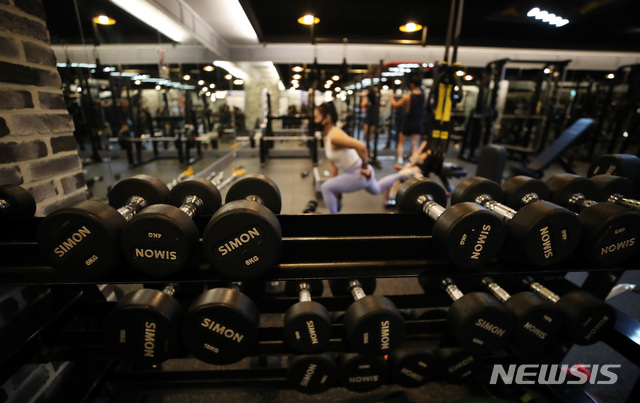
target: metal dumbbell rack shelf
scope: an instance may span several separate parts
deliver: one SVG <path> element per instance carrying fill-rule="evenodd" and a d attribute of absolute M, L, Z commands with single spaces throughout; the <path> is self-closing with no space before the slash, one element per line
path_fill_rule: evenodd
<path fill-rule="evenodd" d="M 0 277 L 2 285 L 35 286 L 44 290 L 40 299 L 0 331 L 0 383 L 4 382 L 24 363 L 59 361 L 76 361 L 75 389 L 65 390 L 66 401 L 84 401 L 101 395 L 181 393 L 214 389 L 288 389 L 286 368 L 270 368 L 198 371 L 141 370 L 113 360 L 100 339 L 100 323 L 115 303 L 106 301 L 96 284 L 163 284 L 170 282 L 189 284 L 222 281 L 200 255 L 196 256 L 197 266 L 166 278 L 148 278 L 129 268 L 123 259 L 119 270 L 110 277 L 99 281 L 76 280 L 65 278 L 48 266 L 38 252 L 34 237 L 41 218 L 3 219 L 0 237 Z M 524 274 L 531 274 L 558 294 L 577 288 L 564 278 L 567 272 L 589 272 L 582 288 L 604 299 L 624 270 L 635 270 L 631 263 L 614 270 L 587 266 L 582 262 L 570 259 L 557 266 L 546 268 L 523 266 L 521 261 L 505 252 L 494 262 L 480 269 L 458 270 L 440 256 L 430 235 L 432 224 L 428 217 L 421 214 L 278 215 L 283 232 L 283 244 L 280 263 L 264 280 L 433 277 L 435 283 L 444 276 L 452 276 L 461 288 L 480 290 L 482 277 L 489 275 L 505 288 L 518 290 L 518 281 Z M 445 319 L 407 320 L 407 336 L 400 348 L 434 348 L 450 339 Z M 615 330 L 607 335 L 605 342 L 640 367 L 640 323 L 618 311 Z M 532 362 L 559 363 L 570 346 L 557 343 L 550 348 L 530 354 L 512 344 L 485 359 L 485 365 Z M 284 343 L 282 327 L 261 327 L 258 332 L 258 345 L 252 356 L 281 356 L 295 353 Z M 386 295 L 400 309 L 439 307 L 451 305 L 446 294 L 434 288 L 434 292 L 409 295 Z M 265 295 L 256 298 L 261 314 L 284 313 L 299 298 Z M 333 324 L 328 353 L 350 352 L 342 324 Z M 314 299 L 332 312 L 344 311 L 353 300 L 348 297 L 320 297 Z M 490 372 L 484 371 L 472 387 L 479 393 L 491 394 L 486 381 Z M 563 401 L 565 391 L 545 387 L 544 392 L 553 401 Z M 202 216 L 194 219 L 200 230 L 204 229 L 210 217 Z M 628 401 L 640 401 L 640 387 L 637 383 Z M 183 348 L 175 358 L 189 358 Z"/>

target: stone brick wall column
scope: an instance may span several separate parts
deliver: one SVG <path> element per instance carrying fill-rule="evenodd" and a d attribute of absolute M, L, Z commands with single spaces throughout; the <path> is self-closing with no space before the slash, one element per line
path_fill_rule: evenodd
<path fill-rule="evenodd" d="M 66 108 L 61 88 L 61 79 L 56 67 L 56 58 L 51 48 L 44 7 L 40 0 L 0 0 L 0 184 L 20 184 L 34 195 L 38 206 L 36 214 L 42 216 L 70 202 L 87 199 L 87 190 L 73 134 L 74 128 L 73 121 Z"/>

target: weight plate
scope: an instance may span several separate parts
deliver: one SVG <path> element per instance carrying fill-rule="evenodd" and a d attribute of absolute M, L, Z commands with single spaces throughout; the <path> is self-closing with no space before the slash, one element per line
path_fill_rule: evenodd
<path fill-rule="evenodd" d="M 454 190 L 451 197 L 451 203 L 452 205 L 464 202 L 475 202 L 477 197 L 484 195 L 488 196 L 493 200 L 500 203 L 502 202 L 504 197 L 502 189 L 497 183 L 485 178 L 479 177 L 473 177 L 463 180 Z"/>
<path fill-rule="evenodd" d="M 474 379 L 483 365 L 483 358 L 462 348 L 445 348 L 436 350 L 436 353 L 440 360 L 442 367 L 441 376 L 445 382 L 452 383 L 464 383 Z"/>
<path fill-rule="evenodd" d="M 614 308 L 590 294 L 580 290 L 576 290 L 563 295 L 556 304 L 558 308 L 565 316 L 564 336 L 578 345 L 591 345 L 601 340 L 614 327 L 616 319 L 616 313 Z"/>
<path fill-rule="evenodd" d="M 591 178 L 592 182 L 596 185 L 600 193 L 601 197 L 600 201 L 607 201 L 608 197 L 612 195 L 620 195 L 626 198 L 635 199 L 637 198 L 637 189 L 635 184 L 629 179 L 624 177 L 607 175 L 598 175 Z"/>
<path fill-rule="evenodd" d="M 284 319 L 284 338 L 288 345 L 297 352 L 310 353 L 324 350 L 327 346 L 330 340 L 331 334 L 331 320 L 328 312 L 325 307 L 314 301 L 303 301 L 295 304 L 286 311 Z"/>
<path fill-rule="evenodd" d="M 509 206 L 515 209 L 519 209 L 524 206 L 523 201 L 529 194 L 536 195 L 541 200 L 551 200 L 551 195 L 549 189 L 545 183 L 538 179 L 520 175 L 508 179 L 503 183 L 502 188 L 504 195 L 504 203 Z"/>
<path fill-rule="evenodd" d="M 156 178 L 149 175 L 140 174 L 121 181 L 115 184 L 109 195 L 109 204 L 115 208 L 119 208 L 125 205 L 130 197 L 135 196 L 139 196 L 146 200 L 148 205 L 165 203 L 170 192 L 166 184 Z"/>
<path fill-rule="evenodd" d="M 406 387 L 418 387 L 426 384 L 434 379 L 439 370 L 438 359 L 432 350 L 402 350 L 393 352 L 388 358 L 388 362 L 390 369 L 392 381 L 401 386 Z"/>
<path fill-rule="evenodd" d="M 0 209 L 0 216 L 25 217 L 31 217 L 35 214 L 36 208 L 36 203 L 32 195 L 28 191 L 21 187 L 16 185 L 2 185 L 0 188 L 0 200 L 4 200 L 9 205 L 7 209 Z"/>
<path fill-rule="evenodd" d="M 567 207 L 571 198 L 576 194 L 581 194 L 588 200 L 600 200 L 601 197 L 594 183 L 590 179 L 570 174 L 556 174 L 547 180 L 546 183 L 551 193 L 551 197 L 550 201 L 561 206 Z"/>
<path fill-rule="evenodd" d="M 212 214 L 219 209 L 222 203 L 221 195 L 218 188 L 209 181 L 203 178 L 194 178 L 178 183 L 170 192 L 166 203 L 173 206 L 180 207 L 183 203 L 185 198 L 189 196 L 196 196 L 202 200 L 202 205 L 198 210 L 197 214 Z"/>
<path fill-rule="evenodd" d="M 383 357 L 372 357 L 362 356 L 355 354 L 341 354 L 339 358 L 339 376 L 340 384 L 347 389 L 356 392 L 362 392 L 374 390 L 386 383 L 389 373 L 388 365 Z"/>
<path fill-rule="evenodd" d="M 307 394 L 317 394 L 322 393 L 330 389 L 336 384 L 338 376 L 337 366 L 334 357 L 327 354 L 321 355 L 289 356 L 288 377 L 290 386 L 295 390 Z"/>
<path fill-rule="evenodd" d="M 557 306 L 546 301 L 532 292 L 526 291 L 517 293 L 504 303 L 504 307 L 512 313 L 515 321 L 513 337 L 514 341 L 527 348 L 536 348 L 545 345 L 556 338 L 563 325 L 563 315 L 559 310 Z"/>
<path fill-rule="evenodd" d="M 281 193 L 276 183 L 266 176 L 259 174 L 253 175 L 246 175 L 234 183 L 229 189 L 226 195 L 225 202 L 228 203 L 233 201 L 242 200 L 251 196 L 257 196 L 262 200 L 264 205 L 275 214 L 279 214 L 281 210 Z"/>
<path fill-rule="evenodd" d="M 440 185 L 435 182 L 425 178 L 411 178 L 403 183 L 400 187 L 396 195 L 396 204 L 401 213 L 410 213 L 419 211 L 418 198 L 422 196 L 430 195 L 434 202 L 445 208 L 447 204 L 447 196 L 445 191 Z"/>
<path fill-rule="evenodd" d="M 632 180 L 637 187 L 640 187 L 640 159 L 636 155 L 628 154 L 609 154 L 601 157 L 591 164 L 587 171 L 587 176 L 592 177 L 605 174 L 626 177 Z"/>
<path fill-rule="evenodd" d="M 282 236 L 280 224 L 275 215 L 265 207 L 259 204 L 244 200 L 239 200 L 225 205 L 216 212 L 205 229 L 203 237 L 203 249 L 205 257 L 216 270 L 228 278 L 240 280 L 257 278 L 264 275 L 277 265 L 281 250 Z"/>

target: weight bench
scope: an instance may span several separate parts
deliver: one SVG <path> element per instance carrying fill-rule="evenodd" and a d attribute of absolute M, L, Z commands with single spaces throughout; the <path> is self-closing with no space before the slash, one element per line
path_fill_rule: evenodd
<path fill-rule="evenodd" d="M 569 162 L 560 158 L 564 152 L 589 130 L 595 121 L 589 118 L 580 118 L 568 128 L 552 143 L 548 146 L 534 159 L 526 165 L 512 168 L 513 175 L 524 175 L 536 178 L 541 178 L 545 169 L 547 169 L 554 161 L 558 160 L 565 170 L 570 173 L 575 173 L 571 167 Z"/>

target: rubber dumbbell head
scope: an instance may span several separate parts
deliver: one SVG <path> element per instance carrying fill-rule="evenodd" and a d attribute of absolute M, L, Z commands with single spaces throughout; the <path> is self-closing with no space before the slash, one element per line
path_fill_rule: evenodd
<path fill-rule="evenodd" d="M 441 365 L 440 377 L 446 382 L 459 384 L 468 382 L 476 377 L 482 367 L 483 363 L 483 358 L 463 348 L 457 347 L 448 347 L 436 350 L 436 354 Z"/>
<path fill-rule="evenodd" d="M 589 167 L 587 171 L 587 177 L 593 177 L 599 175 L 614 175 L 628 178 L 632 180 L 636 187 L 640 187 L 640 159 L 636 155 L 628 154 L 609 154 L 601 157 L 594 161 Z"/>
<path fill-rule="evenodd" d="M 156 178 L 146 175 L 137 175 L 116 183 L 110 194 L 110 206 L 100 202 L 90 200 L 78 202 L 49 214 L 40 224 L 37 235 L 38 245 L 41 252 L 55 270 L 70 277 L 92 280 L 101 279 L 114 270 L 120 258 L 120 234 L 125 225 L 141 210 L 152 204 L 164 203 L 170 191 L 165 184 Z"/>
<path fill-rule="evenodd" d="M 505 232 L 504 226 L 499 218 L 485 208 L 474 203 L 460 203 L 445 209 L 447 198 L 443 188 L 431 180 L 424 178 L 412 178 L 405 182 L 398 191 L 396 198 L 399 211 L 405 213 L 423 211 L 435 222 L 433 228 L 432 235 L 444 252 L 445 256 L 458 267 L 465 268 L 481 266 L 495 257 L 500 250 L 504 242 Z"/>
<path fill-rule="evenodd" d="M 552 203 L 538 200 L 534 197 L 532 192 L 526 194 L 531 202 L 517 211 L 501 202 L 504 197 L 502 188 L 496 183 L 488 179 L 479 177 L 464 179 L 455 189 L 452 195 L 452 204 L 463 202 L 476 202 L 497 214 L 506 224 L 507 235 L 506 242 L 509 247 L 532 264 L 539 266 L 548 266 L 556 264 L 564 260 L 572 254 L 579 243 L 581 228 L 579 221 L 575 215 L 566 209 Z"/>
<path fill-rule="evenodd" d="M 578 218 L 582 226 L 582 236 L 579 248 L 582 256 L 591 263 L 602 266 L 613 266 L 623 262 L 633 256 L 640 245 L 638 238 L 640 234 L 640 214 L 622 206 L 611 203 L 596 203 L 601 197 L 594 183 L 589 179 L 570 174 L 556 174 L 546 181 L 552 195 L 553 202 L 564 206 L 579 214 Z"/>
<path fill-rule="evenodd" d="M 636 211 L 640 211 L 640 201 L 637 196 L 637 189 L 633 182 L 627 178 L 617 176 L 605 175 L 598 175 L 591 178 L 592 181 L 596 186 L 600 192 L 603 202 L 610 202 Z"/>
<path fill-rule="evenodd" d="M 195 357 L 202 361 L 212 364 L 222 365 L 236 362 L 248 356 L 257 345 L 257 331 L 259 324 L 259 312 L 253 301 L 237 289 L 237 285 L 233 284 L 233 288 L 217 288 L 206 291 L 193 301 L 184 318 L 182 328 L 182 339 L 188 351 Z"/>
<path fill-rule="evenodd" d="M 599 341 L 613 328 L 616 318 L 615 310 L 609 305 L 587 292 L 582 290 L 576 290 L 568 292 L 561 297 L 530 277 L 526 277 L 522 281 L 527 287 L 545 299 L 555 304 L 564 316 L 564 326 L 562 331 L 564 336 L 575 344 L 582 345 L 588 345 L 593 344 Z"/>
<path fill-rule="evenodd" d="M 2 185 L 0 188 L 0 217 L 31 217 L 35 214 L 36 208 L 36 203 L 32 195 L 25 189 L 17 185 Z"/>
<path fill-rule="evenodd" d="M 102 335 L 105 343 L 113 355 L 119 359 L 137 365 L 151 366 L 159 364 L 174 356 L 179 344 L 179 331 L 184 311 L 181 305 L 173 296 L 176 289 L 175 284 L 170 284 L 162 291 L 151 289 L 141 289 L 127 294 L 120 299 L 105 319 L 102 326 Z"/>
<path fill-rule="evenodd" d="M 197 245 L 200 238 L 199 231 L 193 219 L 196 215 L 205 214 L 213 214 L 221 206 L 221 198 L 219 190 L 208 180 L 201 178 L 193 178 L 177 184 L 171 191 L 166 204 L 157 204 L 147 208 L 135 216 L 123 229 L 121 237 L 122 252 L 133 268 L 144 273 L 155 276 L 166 276 L 182 270 L 192 256 L 193 251 Z"/>
<path fill-rule="evenodd" d="M 306 394 L 320 394 L 332 388 L 337 383 L 338 375 L 338 370 L 335 357 L 328 354 L 320 355 L 306 355 L 290 356 L 288 366 L 288 378 L 289 384 L 293 389 Z"/>
<path fill-rule="evenodd" d="M 389 376 L 389 369 L 386 360 L 382 357 L 374 357 L 348 353 L 346 354 L 341 354 L 338 359 L 339 365 L 339 381 L 342 386 L 349 390 L 356 392 L 364 392 L 374 390 L 385 384 Z"/>
<path fill-rule="evenodd" d="M 490 277 L 485 277 L 482 281 L 484 285 L 496 299 L 498 299 L 508 311 L 512 314 L 515 321 L 513 337 L 514 341 L 525 347 L 538 347 L 543 346 L 555 338 L 562 329 L 563 321 L 563 315 L 556 306 L 538 296 L 532 292 L 527 291 L 521 292 L 511 295 L 496 283 Z"/>
<path fill-rule="evenodd" d="M 299 301 L 292 306 L 286 311 L 284 319 L 284 338 L 288 345 L 297 352 L 306 353 L 310 353 L 320 351 L 326 348 L 330 340 L 331 334 L 331 321 L 329 313 L 325 307 L 317 302 L 311 300 L 311 296 L 322 296 L 323 288 L 322 280 L 306 280 L 304 281 L 287 281 L 285 288 L 287 295 L 295 296 L 299 296 Z"/>
<path fill-rule="evenodd" d="M 454 301 L 448 310 L 447 321 L 451 332 L 459 345 L 473 352 L 482 353 L 490 352 L 508 342 L 512 336 L 514 324 L 510 313 L 492 296 L 483 292 L 474 292 L 467 294 L 462 293 L 449 277 L 441 281 L 440 286 Z M 425 289 L 424 281 L 421 277 L 421 283 Z"/>
<path fill-rule="evenodd" d="M 385 297 L 377 295 L 366 295 L 361 282 L 357 280 L 331 280 L 330 285 L 334 295 L 343 295 L 347 293 L 352 295 L 355 301 L 349 307 L 345 313 L 343 321 L 345 330 L 349 344 L 353 350 L 362 355 L 377 356 L 385 355 L 396 349 L 405 337 L 405 322 L 402 316 L 391 300 Z"/>
<path fill-rule="evenodd" d="M 392 381 L 397 384 L 404 387 L 419 387 L 433 380 L 439 371 L 439 364 L 438 359 L 432 350 L 421 349 L 423 350 L 397 350 L 388 356 L 388 362 Z"/>
<path fill-rule="evenodd" d="M 247 175 L 230 187 L 225 199 L 226 203 L 213 216 L 204 231 L 203 238 L 203 248 L 205 256 L 211 265 L 220 273 L 229 278 L 241 280 L 259 278 L 268 272 L 277 264 L 281 250 L 282 234 L 280 224 L 275 214 L 280 213 L 281 203 L 280 191 L 273 181 L 262 175 Z"/>

